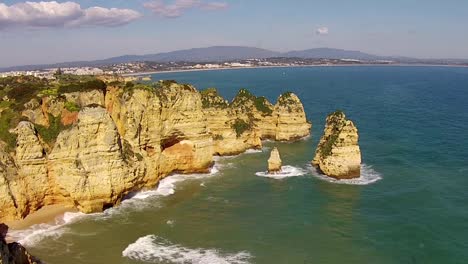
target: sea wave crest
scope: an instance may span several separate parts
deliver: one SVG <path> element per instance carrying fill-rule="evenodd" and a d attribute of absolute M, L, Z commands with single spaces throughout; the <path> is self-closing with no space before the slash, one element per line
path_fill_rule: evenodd
<path fill-rule="evenodd" d="M 289 177 L 293 177 L 305 175 L 307 171 L 301 168 L 287 165 L 286 166 L 282 166 L 282 168 L 281 172 L 276 173 L 260 172 L 255 173 L 255 175 L 262 177 L 266 177 L 276 179 L 283 179 Z"/>
<path fill-rule="evenodd" d="M 55 239 L 60 237 L 69 230 L 63 226 L 77 221 L 82 218 L 86 214 L 78 212 L 66 212 L 63 216 L 55 218 L 55 224 L 45 224 L 47 223 L 33 225 L 28 228 L 21 230 L 12 230 L 8 233 L 9 237 L 25 246 L 31 246 L 37 243 L 46 238 L 50 238 Z"/>
<path fill-rule="evenodd" d="M 142 261 L 153 263 L 167 263 L 184 264 L 188 263 L 201 264 L 247 264 L 252 257 L 249 253 L 244 251 L 232 254 L 221 253 L 218 249 L 189 248 L 176 244 L 174 244 L 160 237 L 153 235 L 149 235 L 147 236 L 141 237 L 135 242 L 127 246 L 127 247 L 122 253 L 123 256 L 133 260 Z"/>
<path fill-rule="evenodd" d="M 328 182 L 340 184 L 357 185 L 368 185 L 376 182 L 382 179 L 383 176 L 372 168 L 372 166 L 364 164 L 361 164 L 361 174 L 359 178 L 351 179 L 342 179 L 340 180 L 329 177 L 323 174 L 318 172 L 313 166 L 309 166 L 310 171 L 311 169 L 311 174 L 315 177 Z"/>
<path fill-rule="evenodd" d="M 116 215 L 130 211 L 127 209 L 136 210 L 141 210 L 150 206 L 159 206 L 153 202 L 155 201 L 148 201 L 148 197 L 161 196 L 168 196 L 175 193 L 176 183 L 181 182 L 186 180 L 199 179 L 210 177 L 219 174 L 219 165 L 215 164 L 211 169 L 209 173 L 203 174 L 178 174 L 169 176 L 161 180 L 157 188 L 152 190 L 137 192 L 130 196 L 120 204 L 120 206 L 110 208 L 100 213 L 85 214 L 80 212 L 67 212 L 60 216 L 56 217 L 54 223 L 46 223 L 33 225 L 25 229 L 19 230 L 11 230 L 8 235 L 15 241 L 17 241 L 26 246 L 32 246 L 47 238 L 57 239 L 70 230 L 66 226 L 81 219 L 92 217 L 96 221 L 105 220 Z"/>

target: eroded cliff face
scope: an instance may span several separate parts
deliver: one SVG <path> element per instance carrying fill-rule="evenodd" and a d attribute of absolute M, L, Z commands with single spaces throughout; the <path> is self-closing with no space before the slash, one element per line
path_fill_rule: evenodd
<path fill-rule="evenodd" d="M 203 105 L 203 111 L 206 117 L 208 128 L 212 134 L 215 142 L 215 153 L 219 155 L 227 155 L 240 153 L 250 148 L 261 148 L 261 140 L 268 139 L 287 141 L 296 140 L 310 135 L 311 124 L 307 121 L 302 103 L 293 93 L 285 93 L 279 97 L 277 103 L 273 106 L 265 97 L 257 97 L 253 95 L 245 89 L 241 89 L 231 103 L 222 98 L 213 87 L 201 92 Z"/>
<path fill-rule="evenodd" d="M 166 81 L 149 86 L 135 86 L 127 87 L 108 85 L 105 93 L 100 90 L 72 93 L 56 97 L 48 96 L 30 101 L 22 115 L 31 120 L 20 122 L 14 131 L 17 136 L 16 147 L 13 153 L 8 153 L 4 145 L 0 145 L 0 221 L 22 218 L 48 204 L 62 204 L 71 205 L 86 213 L 101 211 L 120 202 L 129 192 L 153 187 L 164 177 L 173 172 L 188 173 L 208 171 L 213 162 L 213 155 L 228 155 L 240 153 L 250 148 L 260 148 L 262 139 L 292 140 L 309 135 L 311 126 L 306 120 L 302 105 L 295 95 L 287 94 L 280 97 L 276 105 L 272 105 L 263 97 L 258 98 L 242 89 L 231 104 L 219 96 L 215 90 L 199 92 L 192 86 Z M 284 103 L 286 97 L 290 106 Z"/>
<path fill-rule="evenodd" d="M 360 177 L 361 154 L 358 142 L 359 137 L 357 128 L 352 121 L 348 120 L 343 112 L 337 111 L 327 116 L 324 133 L 318 145 L 312 164 L 322 172 L 327 175 L 334 178 L 341 179 L 357 178 Z"/>

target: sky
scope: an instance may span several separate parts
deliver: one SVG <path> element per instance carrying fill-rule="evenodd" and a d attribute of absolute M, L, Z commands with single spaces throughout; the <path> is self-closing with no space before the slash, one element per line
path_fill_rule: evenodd
<path fill-rule="evenodd" d="M 183 49 L 221 45 L 249 46 L 281 51 L 298 50 L 323 47 L 357 50 L 378 55 L 415 57 L 420 58 L 468 58 L 468 1 L 464 0 L 276 0 L 90 0 L 44 1 L 0 0 L 0 67 L 100 59 L 129 54 L 149 54 Z"/>

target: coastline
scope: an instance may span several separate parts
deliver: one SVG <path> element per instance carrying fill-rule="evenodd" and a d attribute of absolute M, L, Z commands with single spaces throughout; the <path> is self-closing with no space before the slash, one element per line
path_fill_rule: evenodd
<path fill-rule="evenodd" d="M 11 230 L 19 230 L 26 229 L 34 225 L 48 223 L 54 223 L 57 217 L 63 216 L 66 212 L 77 212 L 79 211 L 75 208 L 61 204 L 55 204 L 53 205 L 48 205 L 43 207 L 37 211 L 33 212 L 23 219 L 10 221 L 6 221 L 5 224 L 7 224 Z"/>
<path fill-rule="evenodd" d="M 389 67 L 395 66 L 406 67 L 445 67 L 464 68 L 468 67 L 468 65 L 442 64 L 334 64 L 330 65 L 323 64 L 319 65 L 302 65 L 280 66 L 263 66 L 241 67 L 226 67 L 206 69 L 180 69 L 176 70 L 154 71 L 141 72 L 135 73 L 131 73 L 121 74 L 121 76 L 126 77 L 138 76 L 159 74 L 174 73 L 192 72 L 213 71 L 231 70 L 248 69 L 273 68 L 298 68 L 321 67 L 364 67 L 368 66 Z"/>

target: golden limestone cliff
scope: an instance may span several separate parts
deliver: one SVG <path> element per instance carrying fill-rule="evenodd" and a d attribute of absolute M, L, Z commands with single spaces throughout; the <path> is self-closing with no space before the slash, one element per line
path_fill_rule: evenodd
<path fill-rule="evenodd" d="M 337 111 L 327 116 L 323 137 L 322 136 L 317 148 L 312 164 L 323 173 L 331 177 L 340 179 L 360 178 L 361 154 L 358 142 L 358 131 L 353 122 L 347 119 L 344 113 L 340 111 Z"/>
<path fill-rule="evenodd" d="M 310 135 L 311 124 L 307 121 L 302 103 L 293 93 L 286 93 L 280 96 L 277 103 L 273 105 L 264 97 L 257 97 L 253 95 L 245 89 L 241 89 L 231 103 L 222 98 L 213 87 L 201 92 L 203 107 L 203 111 L 207 120 L 207 126 L 213 136 L 215 154 L 222 155 L 238 154 L 249 148 L 261 148 L 261 140 L 268 139 L 287 141 L 296 140 Z M 288 108 L 286 102 L 290 104 Z"/>
<path fill-rule="evenodd" d="M 173 172 L 185 173 L 206 172 L 212 167 L 214 155 L 229 155 L 243 152 L 251 148 L 261 148 L 261 139 L 294 140 L 309 135 L 311 125 L 307 122 L 302 104 L 294 94 L 282 95 L 275 106 L 263 98 L 258 98 L 243 89 L 230 104 L 211 89 L 199 92 L 191 85 L 179 84 L 173 81 L 163 81 L 150 85 L 112 82 L 103 87 L 100 83 L 92 82 L 100 87 L 94 89 L 87 84 L 85 91 L 76 92 L 72 85 L 61 89 L 65 92 L 56 94 L 49 90 L 25 101 L 21 119 L 10 133 L 15 136 L 15 141 L 0 142 L 0 221 L 20 219 L 46 205 L 57 204 L 73 206 L 86 213 L 101 211 L 117 204 L 130 192 L 153 187 L 164 177 Z M 0 116 L 8 112 L 0 112 Z"/>
<path fill-rule="evenodd" d="M 271 173 L 276 173 L 281 172 L 282 166 L 282 161 L 280 157 L 280 154 L 277 148 L 275 147 L 271 152 L 270 156 L 268 160 L 268 172 Z"/>

